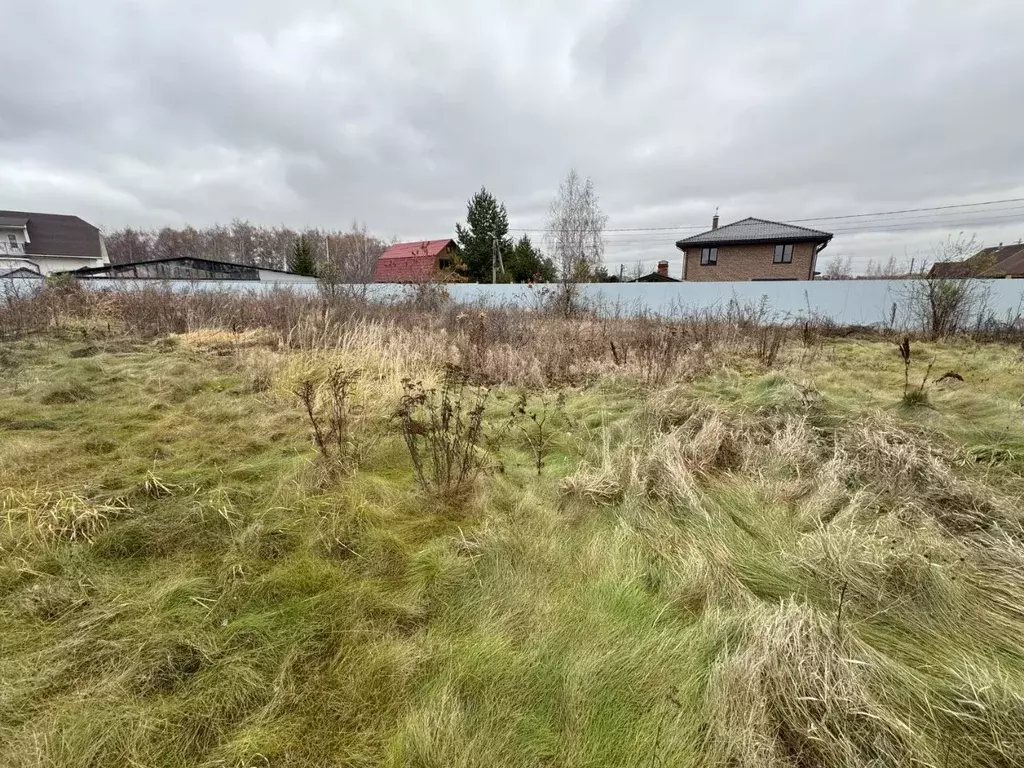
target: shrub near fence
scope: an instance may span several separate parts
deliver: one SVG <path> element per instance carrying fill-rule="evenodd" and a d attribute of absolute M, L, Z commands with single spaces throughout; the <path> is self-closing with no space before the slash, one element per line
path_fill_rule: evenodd
<path fill-rule="evenodd" d="M 769 315 L 778 322 L 810 317 L 824 318 L 840 326 L 880 326 L 899 331 L 922 330 L 922 313 L 918 304 L 927 280 L 831 280 L 825 281 L 638 284 L 579 284 L 578 303 L 605 317 L 644 314 L 682 316 L 705 312 L 725 314 L 731 302 L 746 306 L 764 305 Z M 421 305 L 437 305 L 446 299 L 455 304 L 534 309 L 549 306 L 545 292 L 548 286 L 451 284 L 425 290 L 423 286 L 372 284 L 336 287 L 333 298 L 362 297 L 378 303 L 404 303 L 415 296 Z M 223 281 L 159 281 L 98 280 L 81 282 L 89 290 L 143 292 L 170 290 L 189 293 L 263 295 L 285 289 L 298 296 L 312 296 L 321 292 L 315 283 L 262 283 Z M 972 296 L 975 311 L 966 314 L 966 326 L 974 327 L 1010 324 L 1024 316 L 1024 280 L 972 280 L 963 282 Z M 0 280 L 0 297 L 11 291 L 32 292 L 23 285 L 38 281 Z"/>
<path fill-rule="evenodd" d="M 257 329 L 275 334 L 279 345 L 291 348 L 327 348 L 344 346 L 353 333 L 369 333 L 378 338 L 382 353 L 400 343 L 413 345 L 415 356 L 457 363 L 476 384 L 509 381 L 532 385 L 576 382 L 613 370 L 656 384 L 685 372 L 699 372 L 710 354 L 748 347 L 761 364 L 769 368 L 792 341 L 801 340 L 804 356 L 812 354 L 822 338 L 849 331 L 850 325 L 834 321 L 835 313 L 819 312 L 808 295 L 802 312 L 782 313 L 765 294 L 749 300 L 733 297 L 721 304 L 687 308 L 680 304 L 660 312 L 637 305 L 587 303 L 588 310 L 570 317 L 548 306 L 525 308 L 521 303 L 487 304 L 494 296 L 477 291 L 478 305 L 468 306 L 450 298 L 459 285 L 432 292 L 426 302 L 420 289 L 382 302 L 371 292 L 363 299 L 360 291 L 340 293 L 332 298 L 290 287 L 243 291 L 207 285 L 200 290 L 177 290 L 171 285 L 146 283 L 129 290 L 93 290 L 91 284 L 61 281 L 12 286 L 9 280 L 0 294 L 0 339 L 18 338 L 51 329 L 86 334 L 126 333 L 143 339 L 210 328 L 235 332 Z M 938 336 L 966 333 L 992 340 L 1014 340 L 1024 332 L 1019 306 L 1009 304 L 1003 281 L 983 285 L 983 301 L 962 303 L 940 317 L 924 308 L 927 292 L 908 293 L 876 323 L 852 327 L 861 329 Z M 497 286 L 526 292 L 525 286 Z M 807 283 L 807 292 L 818 289 L 818 283 Z M 622 285 L 621 290 L 647 287 Z"/>

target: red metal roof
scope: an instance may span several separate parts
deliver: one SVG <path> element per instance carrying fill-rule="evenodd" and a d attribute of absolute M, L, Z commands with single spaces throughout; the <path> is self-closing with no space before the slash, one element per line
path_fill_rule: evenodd
<path fill-rule="evenodd" d="M 455 245 L 454 239 L 419 241 L 396 244 L 383 253 L 375 266 L 374 275 L 374 282 L 426 282 L 434 278 L 439 255 L 450 245 Z"/>
<path fill-rule="evenodd" d="M 455 242 L 451 239 L 419 241 L 396 244 L 382 254 L 381 259 L 411 258 L 425 256 L 436 257 L 450 244 Z"/>

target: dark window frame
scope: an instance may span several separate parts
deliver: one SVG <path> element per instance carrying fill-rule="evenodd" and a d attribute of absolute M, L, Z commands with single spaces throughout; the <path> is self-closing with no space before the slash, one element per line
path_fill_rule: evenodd
<path fill-rule="evenodd" d="M 445 247 L 439 257 L 438 265 L 440 270 L 447 270 L 452 268 L 454 251 L 453 247 L 450 245 Z"/>
<path fill-rule="evenodd" d="M 700 266 L 717 266 L 718 251 L 718 247 L 702 247 L 700 250 Z"/>
<path fill-rule="evenodd" d="M 790 243 L 782 244 L 781 243 L 774 246 L 773 257 L 773 264 L 792 264 L 794 244 Z"/>

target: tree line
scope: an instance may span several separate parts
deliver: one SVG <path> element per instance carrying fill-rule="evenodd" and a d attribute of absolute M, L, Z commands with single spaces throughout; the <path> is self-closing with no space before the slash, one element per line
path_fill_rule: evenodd
<path fill-rule="evenodd" d="M 379 257 L 392 243 L 368 232 L 365 224 L 355 224 L 347 231 L 310 228 L 300 231 L 285 227 L 270 227 L 255 225 L 248 221 L 236 220 L 229 225 L 216 225 L 199 229 L 189 226 L 179 229 L 167 227 L 157 230 L 126 228 L 105 232 L 104 237 L 109 259 L 114 264 L 183 257 L 193 257 L 255 266 L 271 269 L 292 269 L 301 273 L 329 276 L 342 282 L 368 282 Z M 299 264 L 294 263 L 300 254 L 309 261 Z"/>
<path fill-rule="evenodd" d="M 517 239 L 510 236 L 507 207 L 484 187 L 467 202 L 466 222 L 454 225 L 461 253 L 448 278 L 472 282 L 575 282 L 616 280 L 603 267 L 605 214 L 601 210 L 593 182 L 573 170 L 565 177 L 548 211 L 544 241 L 548 255 L 525 234 Z M 369 234 L 365 224 L 355 224 L 347 231 L 262 226 L 236 219 L 229 225 L 175 228 L 167 227 L 157 230 L 125 228 L 105 232 L 105 244 L 112 265 L 171 258 L 192 257 L 277 269 L 285 269 L 338 282 L 369 282 L 379 256 L 394 242 Z"/>

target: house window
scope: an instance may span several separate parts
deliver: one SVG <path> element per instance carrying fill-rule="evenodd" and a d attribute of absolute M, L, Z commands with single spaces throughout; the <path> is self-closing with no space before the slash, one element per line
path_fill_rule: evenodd
<path fill-rule="evenodd" d="M 774 250 L 773 263 L 778 264 L 792 264 L 793 246 L 792 244 L 780 245 L 775 246 Z"/>
<path fill-rule="evenodd" d="M 14 234 L 8 234 L 9 248 L 10 252 L 17 252 L 20 246 L 16 237 Z"/>
<path fill-rule="evenodd" d="M 712 266 L 717 264 L 718 248 L 701 248 L 700 264 L 703 266 Z"/>

